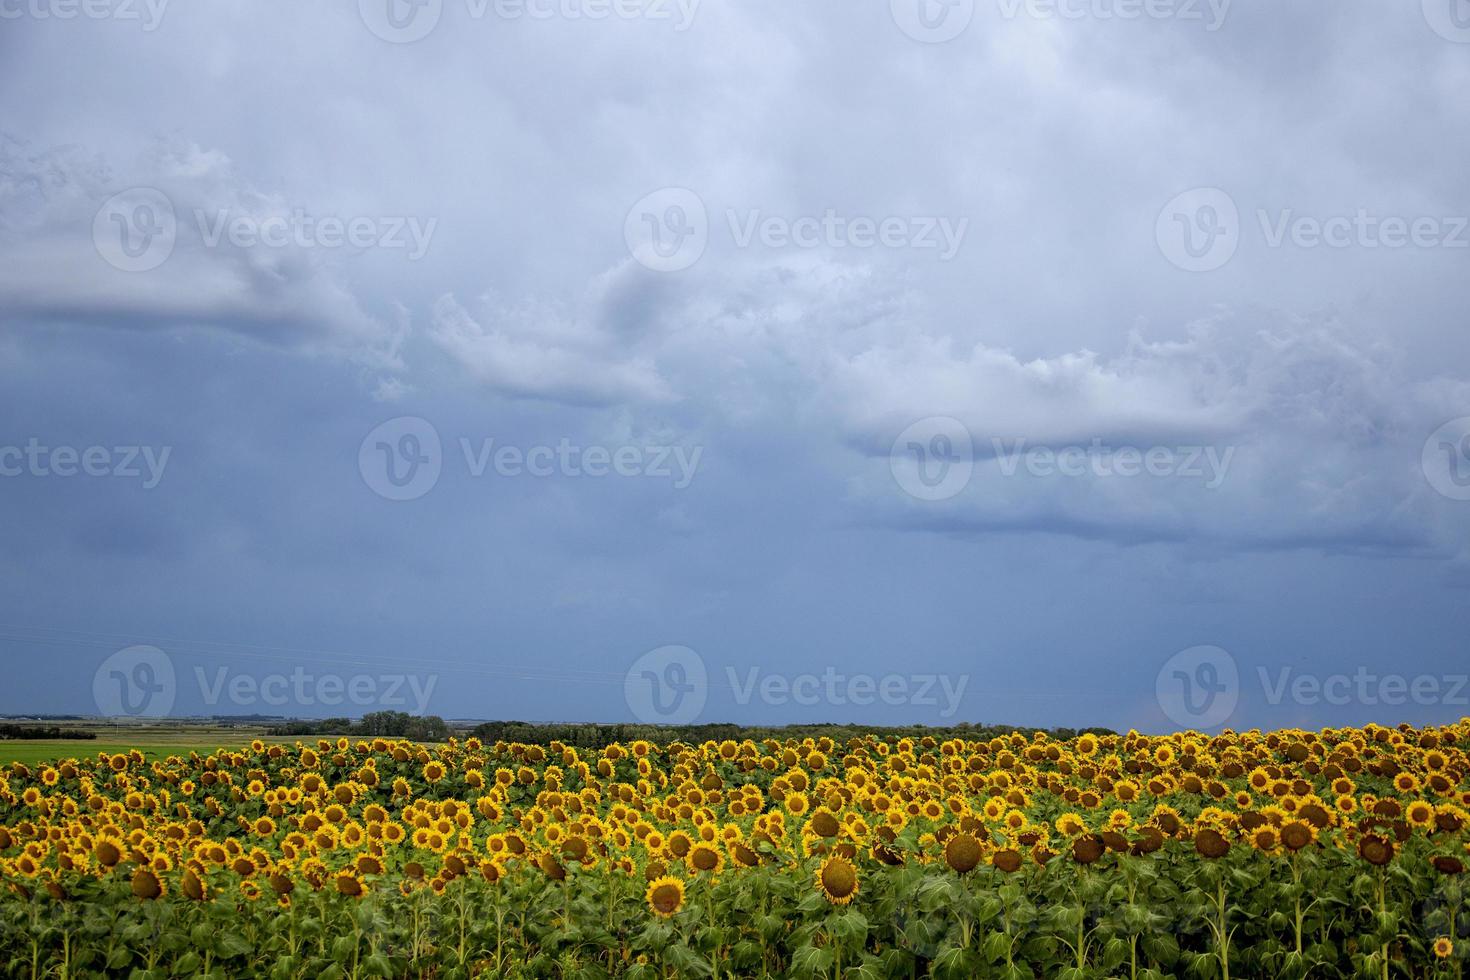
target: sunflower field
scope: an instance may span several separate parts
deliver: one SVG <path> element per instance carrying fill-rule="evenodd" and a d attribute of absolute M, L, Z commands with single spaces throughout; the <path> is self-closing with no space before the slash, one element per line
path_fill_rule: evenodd
<path fill-rule="evenodd" d="M 596 750 L 463 739 L 433 746 L 379 739 L 264 745 L 149 762 L 138 752 L 7 767 L 0 776 L 0 972 L 9 977 L 812 977 L 1199 978 L 1462 977 L 1470 941 L 1470 912 L 1465 897 L 1470 719 L 1449 727 L 1083 736 L 1061 742 L 1038 732 L 974 741 L 873 738 L 611 744 Z"/>

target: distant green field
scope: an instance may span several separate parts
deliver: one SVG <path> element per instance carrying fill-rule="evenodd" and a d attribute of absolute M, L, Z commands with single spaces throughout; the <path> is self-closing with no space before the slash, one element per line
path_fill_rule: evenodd
<path fill-rule="evenodd" d="M 140 744 L 99 740 L 72 740 L 0 741 L 0 765 L 7 765 L 17 761 L 30 764 L 72 757 L 91 757 L 103 751 L 113 754 L 122 753 L 137 747 L 149 760 L 160 759 L 170 755 L 184 756 L 191 751 L 207 754 L 222 747 L 221 743 Z M 240 744 L 248 744 L 248 739 Z"/>
<path fill-rule="evenodd" d="M 246 747 L 253 739 L 262 738 L 266 741 L 295 742 L 295 738 L 270 738 L 248 727 L 228 728 L 183 725 L 171 726 L 163 724 L 138 727 L 134 730 L 114 728 L 99 732 L 96 740 L 70 739 L 0 740 L 0 766 L 17 761 L 30 764 L 72 757 L 93 757 L 100 752 L 115 754 L 137 748 L 151 761 L 173 755 L 186 756 L 192 750 L 206 755 L 222 748 L 236 749 Z"/>

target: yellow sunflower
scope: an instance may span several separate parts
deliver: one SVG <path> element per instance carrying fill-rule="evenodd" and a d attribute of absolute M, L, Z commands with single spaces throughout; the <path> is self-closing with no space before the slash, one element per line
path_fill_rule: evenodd
<path fill-rule="evenodd" d="M 650 882 L 645 893 L 645 899 L 651 911 L 662 918 L 669 918 L 676 914 L 683 905 L 685 896 L 684 884 L 678 879 L 668 876 L 661 876 Z"/>
<path fill-rule="evenodd" d="M 838 856 L 828 858 L 821 866 L 816 875 L 816 883 L 829 902 L 838 905 L 847 905 L 859 891 L 859 883 L 855 866 L 845 858 Z"/>

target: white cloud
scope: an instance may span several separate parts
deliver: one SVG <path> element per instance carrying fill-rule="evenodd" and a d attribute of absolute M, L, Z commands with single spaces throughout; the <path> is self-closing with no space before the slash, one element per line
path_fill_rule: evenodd
<path fill-rule="evenodd" d="M 552 306 L 528 303 L 515 307 L 499 306 L 490 296 L 481 301 L 478 320 L 450 294 L 435 302 L 429 336 L 478 381 L 511 397 L 537 398 L 576 404 L 611 404 L 626 401 L 659 402 L 670 396 L 654 365 L 646 358 L 625 356 L 617 336 L 595 321 L 565 316 Z"/>
<path fill-rule="evenodd" d="M 263 193 L 239 176 L 225 154 L 185 141 L 159 145 L 145 158 L 118 167 L 72 146 L 33 152 L 12 139 L 0 143 L 0 305 L 13 320 L 79 322 L 139 329 L 205 327 L 225 330 L 259 341 L 311 351 L 335 352 L 380 369 L 402 368 L 397 353 L 401 330 L 366 311 L 342 263 L 323 248 L 292 238 L 280 246 L 232 242 L 227 231 L 210 240 L 223 223 L 240 219 L 254 227 L 269 218 L 290 219 L 299 209 L 279 195 Z M 107 243 L 94 237 L 94 220 L 111 196 L 137 188 L 150 188 L 177 229 L 172 251 L 154 268 L 129 272 L 108 262 Z"/>

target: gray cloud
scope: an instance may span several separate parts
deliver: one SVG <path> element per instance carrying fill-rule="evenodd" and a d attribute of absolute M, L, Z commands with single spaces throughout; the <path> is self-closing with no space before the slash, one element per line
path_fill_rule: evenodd
<path fill-rule="evenodd" d="M 1470 146 L 1470 49 L 1435 32 L 1418 5 L 1231 5 L 1218 31 L 1190 21 L 1004 16 L 1008 3 L 980 3 L 967 30 L 938 46 L 907 37 L 885 3 L 701 3 L 686 31 L 652 21 L 478 18 L 449 0 L 437 28 L 416 44 L 387 44 L 348 5 L 288 6 L 171 3 L 156 31 L 118 20 L 7 19 L 0 50 L 0 297 L 0 444 L 135 441 L 175 446 L 169 477 L 156 491 L 0 478 L 0 499 L 24 530 L 1 562 L 0 622 L 48 616 L 87 628 L 410 655 L 429 648 L 466 665 L 534 653 L 545 667 L 615 674 L 644 649 L 687 641 L 719 663 L 889 664 L 896 652 L 935 669 L 974 670 L 1037 721 L 1136 723 L 1117 708 L 1152 698 L 1153 663 L 1200 641 L 1226 644 L 1248 661 L 1401 658 L 1428 669 L 1460 665 L 1470 567 L 1470 505 L 1436 492 L 1420 466 L 1428 434 L 1470 411 L 1463 249 L 1273 244 L 1271 222 L 1369 213 L 1408 220 L 1470 216 L 1463 161 Z M 514 445 L 698 445 L 700 476 L 681 492 L 651 481 L 471 479 L 457 456 L 460 438 Z M 1005 475 L 1017 440 L 1029 447 L 1199 445 L 1234 451 L 1223 480 Z M 435 222 L 424 251 L 204 242 L 195 212 L 259 223 L 303 214 Z M 968 221 L 959 251 L 743 242 L 731 226 L 755 213 L 789 223 L 816 218 Z M 356 470 L 361 440 L 398 414 L 428 419 L 445 442 L 444 477 L 420 501 L 377 498 Z M 938 502 L 907 496 L 889 466 L 895 438 L 913 421 L 941 414 L 964 422 L 978 457 L 964 490 Z M 100 206 L 119 190 L 156 187 L 183 220 L 171 256 L 149 272 L 112 267 L 91 234 Z M 623 235 L 630 208 L 662 188 L 689 188 L 707 211 L 708 247 L 687 270 L 655 273 L 636 262 Z M 1187 272 L 1157 233 L 1165 204 L 1194 188 L 1219 188 L 1240 213 L 1236 250 L 1215 269 Z M 442 713 L 624 717 L 607 692 L 508 683 L 491 706 L 467 683 Z M 12 696 L 29 709 L 63 688 L 58 667 L 25 659 Z M 1028 687 L 1033 655 L 1077 676 L 1083 694 L 1056 702 Z"/>
<path fill-rule="evenodd" d="M 72 146 L 34 152 L 12 137 L 0 144 L 0 297 L 10 320 L 65 321 L 146 329 L 203 327 L 224 329 L 258 341 L 316 351 L 337 351 L 384 369 L 399 367 L 396 329 L 366 312 L 356 289 L 329 257 L 287 238 L 281 247 L 232 242 L 227 223 L 238 220 L 253 229 L 270 219 L 289 220 L 296 208 L 280 196 L 264 194 L 239 178 L 226 155 L 185 141 L 158 146 L 145 158 L 122 169 Z M 167 209 L 166 220 L 178 229 L 172 249 L 157 267 L 135 272 L 112 265 L 93 234 L 99 212 L 111 197 L 137 188 L 149 189 Z M 97 234 L 112 232 L 104 222 Z"/>

